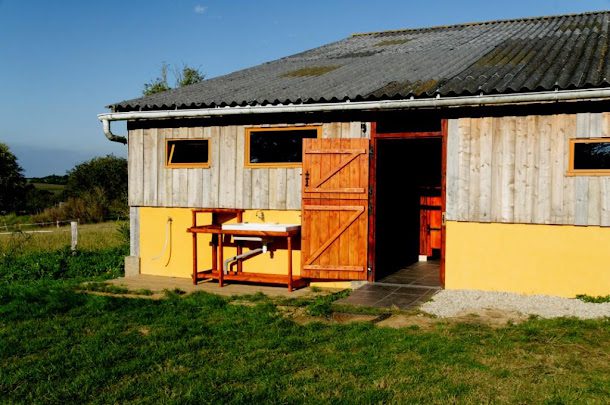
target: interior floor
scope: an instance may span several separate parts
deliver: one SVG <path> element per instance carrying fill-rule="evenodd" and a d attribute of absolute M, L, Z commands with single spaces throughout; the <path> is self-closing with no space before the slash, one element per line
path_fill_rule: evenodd
<path fill-rule="evenodd" d="M 441 287 L 440 278 L 440 260 L 428 260 L 430 261 L 416 262 L 401 269 L 377 281 L 378 284 L 391 284 L 406 285 L 426 287 L 439 288 Z"/>

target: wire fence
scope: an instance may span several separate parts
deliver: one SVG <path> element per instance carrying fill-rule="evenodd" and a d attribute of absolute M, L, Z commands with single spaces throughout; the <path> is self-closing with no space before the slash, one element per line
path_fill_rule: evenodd
<path fill-rule="evenodd" d="M 7 224 L 0 222 L 0 254 L 7 249 L 36 250 L 50 250 L 68 246 L 74 251 L 80 246 L 93 249 L 116 246 L 128 240 L 129 230 L 128 222 L 114 218 L 110 221 L 92 224 L 80 224 L 78 220 L 65 220 L 49 222 L 40 222 Z"/>
<path fill-rule="evenodd" d="M 32 233 L 49 233 L 54 232 L 54 230 L 46 229 L 42 230 L 37 230 L 34 228 L 45 228 L 54 227 L 60 231 L 67 231 L 59 229 L 65 224 L 67 225 L 73 222 L 79 223 L 79 219 L 70 219 L 72 220 L 67 220 L 48 222 L 26 223 L 19 223 L 9 224 L 5 223 L 2 225 L 0 225 L 0 235 L 4 235 L 11 234 L 15 232 Z"/>

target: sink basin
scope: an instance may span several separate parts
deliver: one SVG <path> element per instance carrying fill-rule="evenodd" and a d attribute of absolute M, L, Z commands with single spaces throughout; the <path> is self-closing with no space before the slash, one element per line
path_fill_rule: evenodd
<path fill-rule="evenodd" d="M 300 224 L 290 224 L 268 223 L 251 223 L 243 222 L 245 223 L 222 224 L 222 230 L 233 230 L 256 231 L 286 232 L 287 231 L 296 230 L 300 228 Z"/>

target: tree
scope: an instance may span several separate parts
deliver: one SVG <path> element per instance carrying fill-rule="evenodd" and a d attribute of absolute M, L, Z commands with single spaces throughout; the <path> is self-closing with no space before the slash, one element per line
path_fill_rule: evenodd
<path fill-rule="evenodd" d="M 17 159 L 6 144 L 0 143 L 0 212 L 13 212 L 21 209 L 24 200 L 26 188 L 26 180 L 23 174 L 23 170 L 17 161 Z"/>
<path fill-rule="evenodd" d="M 184 65 L 181 70 L 174 71 L 174 74 L 176 78 L 177 86 L 182 87 L 189 85 L 198 83 L 204 80 L 205 76 L 198 69 L 192 68 L 186 65 Z"/>
<path fill-rule="evenodd" d="M 168 85 L 167 77 L 167 73 L 169 65 L 163 61 L 161 68 L 161 76 L 148 83 L 144 84 L 143 96 L 144 95 L 146 96 L 166 91 L 172 88 Z"/>
<path fill-rule="evenodd" d="M 109 215 L 123 214 L 127 207 L 127 160 L 122 158 L 111 155 L 103 157 L 97 157 L 76 166 L 68 173 L 68 179 L 65 192 L 66 197 L 76 197 L 86 199 L 90 196 L 95 196 L 95 200 L 102 204 Z"/>
<path fill-rule="evenodd" d="M 109 200 L 113 200 L 118 198 L 122 198 L 127 192 L 127 159 L 112 155 L 108 155 L 103 157 L 96 157 L 90 160 L 77 165 L 73 169 L 68 172 L 68 179 L 66 187 L 66 194 L 69 196 L 78 196 L 85 192 L 91 191 L 96 188 L 101 189 Z"/>
<path fill-rule="evenodd" d="M 176 87 L 182 87 L 200 82 L 204 80 L 205 76 L 198 68 L 192 68 L 185 64 L 181 69 L 174 69 L 173 71 Z M 143 95 L 146 96 L 166 91 L 172 89 L 168 82 L 168 77 L 169 64 L 163 62 L 161 66 L 161 73 L 159 77 L 144 85 Z"/>

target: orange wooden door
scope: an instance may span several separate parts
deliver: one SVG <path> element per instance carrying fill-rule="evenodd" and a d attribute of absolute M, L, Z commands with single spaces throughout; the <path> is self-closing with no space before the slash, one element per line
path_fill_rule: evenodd
<path fill-rule="evenodd" d="M 301 276 L 308 278 L 339 280 L 363 280 L 367 278 L 369 151 L 369 139 L 304 139 L 303 144 L 302 211 L 302 232 L 301 251 L 302 263 Z"/>
<path fill-rule="evenodd" d="M 442 235 L 442 198 L 439 196 L 420 196 L 420 255 L 432 256 L 433 252 L 433 249 L 441 249 Z"/>

